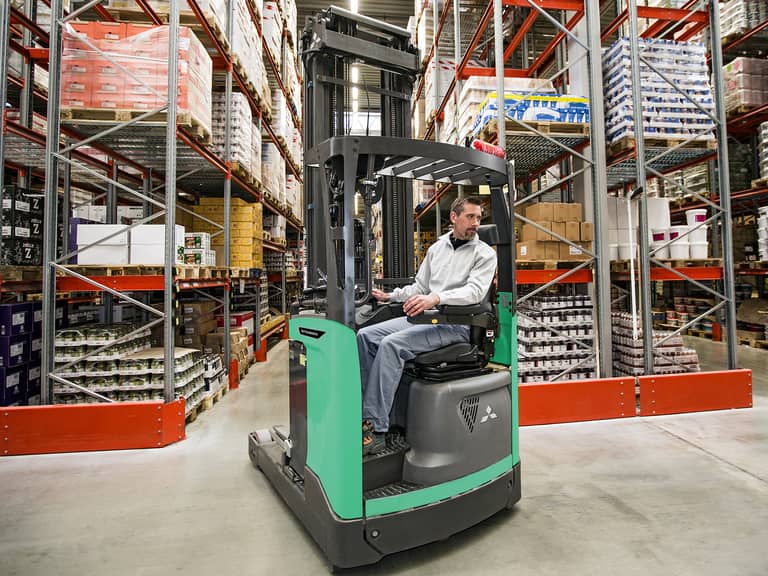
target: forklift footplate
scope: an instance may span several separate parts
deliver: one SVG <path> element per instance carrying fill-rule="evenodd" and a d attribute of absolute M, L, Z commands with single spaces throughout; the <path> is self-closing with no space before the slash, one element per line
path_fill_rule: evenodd
<path fill-rule="evenodd" d="M 366 499 L 372 499 L 399 495 L 423 488 L 424 486 L 408 482 L 401 481 L 390 484 L 365 492 L 363 497 Z"/>

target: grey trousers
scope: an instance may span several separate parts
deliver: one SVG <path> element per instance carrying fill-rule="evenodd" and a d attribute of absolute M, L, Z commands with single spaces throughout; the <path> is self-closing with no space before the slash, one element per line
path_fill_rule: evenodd
<path fill-rule="evenodd" d="M 363 405 L 362 410 L 363 419 L 372 421 L 375 432 L 386 432 L 389 428 L 389 416 L 405 363 L 420 353 L 437 349 L 450 344 L 469 341 L 469 330 L 466 326 L 450 325 L 415 325 L 408 322 L 406 317 L 391 319 L 362 329 L 357 332 L 357 339 L 360 361 Z"/>

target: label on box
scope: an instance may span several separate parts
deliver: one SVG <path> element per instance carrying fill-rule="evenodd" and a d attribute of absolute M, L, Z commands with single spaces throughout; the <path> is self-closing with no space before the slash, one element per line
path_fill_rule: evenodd
<path fill-rule="evenodd" d="M 520 249 L 520 255 L 523 256 L 527 256 L 527 246 L 521 246 Z"/>
<path fill-rule="evenodd" d="M 30 203 L 25 201 L 20 200 L 16 200 L 14 204 L 14 208 L 18 211 L 25 212 L 29 212 L 30 210 Z"/>
<path fill-rule="evenodd" d="M 569 246 L 569 254 L 572 255 L 579 255 L 583 253 L 583 249 L 573 246 Z"/>
<path fill-rule="evenodd" d="M 19 385 L 20 381 L 21 373 L 17 372 L 6 376 L 6 388 L 11 388 Z"/>
<path fill-rule="evenodd" d="M 12 317 L 12 325 L 14 326 L 21 325 L 25 323 L 26 313 L 24 312 L 18 312 L 20 313 L 13 314 Z"/>
<path fill-rule="evenodd" d="M 34 311 L 34 323 L 41 323 L 43 318 L 43 313 L 42 309 L 40 309 Z M 59 317 L 58 312 L 58 308 L 57 311 L 57 320 Z"/>
<path fill-rule="evenodd" d="M 24 343 L 23 342 L 19 342 L 19 343 L 11 345 L 10 348 L 10 354 L 11 356 L 15 356 L 22 355 L 23 353 L 24 347 Z"/>
<path fill-rule="evenodd" d="M 31 340 L 31 351 L 34 352 L 41 351 L 42 347 L 42 338 L 35 338 Z"/>
<path fill-rule="evenodd" d="M 28 380 L 31 381 L 42 378 L 41 377 L 41 366 L 37 366 L 29 369 L 28 374 Z"/>

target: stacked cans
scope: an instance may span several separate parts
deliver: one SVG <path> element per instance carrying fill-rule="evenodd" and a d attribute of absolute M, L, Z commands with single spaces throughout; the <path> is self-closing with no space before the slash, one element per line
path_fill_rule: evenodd
<path fill-rule="evenodd" d="M 760 125 L 758 134 L 759 144 L 760 172 L 760 177 L 763 179 L 768 179 L 768 122 L 765 122 Z"/>
<path fill-rule="evenodd" d="M 768 260 L 768 207 L 763 207 L 759 209 L 758 226 L 757 230 L 758 234 L 758 246 L 759 260 L 764 261 Z"/>

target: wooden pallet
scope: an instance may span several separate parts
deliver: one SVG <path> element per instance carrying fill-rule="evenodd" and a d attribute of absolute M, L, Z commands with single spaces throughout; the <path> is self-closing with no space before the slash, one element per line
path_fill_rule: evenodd
<path fill-rule="evenodd" d="M 644 137 L 645 148 L 673 148 L 679 145 L 688 139 L 683 137 L 674 138 Z M 609 146 L 609 156 L 614 156 L 635 148 L 636 144 L 636 139 L 632 136 L 626 136 Z M 717 149 L 717 142 L 713 140 L 695 140 L 686 144 L 683 148 L 688 149 L 713 150 Z"/>
<path fill-rule="evenodd" d="M 768 269 L 768 261 L 743 261 L 745 262 L 740 262 L 735 265 L 737 270 L 763 270 Z"/>
<path fill-rule="evenodd" d="M 560 269 L 565 270 L 574 268 L 582 264 L 585 261 L 579 261 L 569 260 L 565 261 L 555 260 L 516 260 L 516 268 L 519 270 L 555 270 Z"/>
<path fill-rule="evenodd" d="M 694 336 L 709 339 L 711 340 L 713 337 L 713 333 L 710 331 L 706 331 L 698 329 L 689 328 L 686 333 L 690 336 Z"/>
<path fill-rule="evenodd" d="M 693 267 L 722 267 L 722 259 L 711 258 L 709 259 L 691 259 L 681 260 L 663 259 L 659 261 L 675 269 L 681 269 Z M 611 261 L 611 272 L 626 273 L 631 270 L 630 261 L 626 260 Z M 634 267 L 635 271 L 639 271 L 639 262 L 635 261 Z"/>
<path fill-rule="evenodd" d="M 762 178 L 760 179 L 752 180 L 751 185 L 752 189 L 760 189 L 768 187 L 768 178 Z"/>
<path fill-rule="evenodd" d="M 546 121 L 525 121 L 523 125 L 512 120 L 507 119 L 505 125 L 505 131 L 507 135 L 535 135 L 535 131 L 545 134 L 551 137 L 555 136 L 576 137 L 581 136 L 587 138 L 590 134 L 589 130 L 590 126 L 588 123 L 577 123 Z M 498 120 L 490 120 L 482 130 L 483 138 L 489 141 L 495 139 L 498 132 Z"/>
<path fill-rule="evenodd" d="M 708 258 L 706 259 L 684 259 L 680 260 L 672 259 L 659 259 L 659 261 L 671 267 L 675 268 L 698 267 L 722 267 L 722 259 L 716 258 Z"/>
<path fill-rule="evenodd" d="M 0 281 L 6 282 L 9 281 L 40 281 L 42 278 L 42 268 L 39 266 L 4 266 L 0 266 Z"/>
<path fill-rule="evenodd" d="M 124 123 L 146 114 L 149 110 L 121 109 L 81 108 L 61 108 L 60 117 L 62 122 L 75 124 L 79 121 L 86 121 L 112 123 Z M 205 125 L 192 113 L 188 111 L 179 111 L 177 115 L 177 126 L 182 127 L 189 132 L 192 137 L 207 145 L 212 143 L 210 127 Z M 139 124 L 146 122 L 167 122 L 168 112 L 162 111 L 154 114 L 143 120 Z"/>
<path fill-rule="evenodd" d="M 219 389 L 203 398 L 201 405 L 204 411 L 212 409 L 214 404 L 219 402 L 223 396 L 223 386 L 219 388 Z"/>
<path fill-rule="evenodd" d="M 250 278 L 250 268 L 229 267 L 230 278 Z"/>

